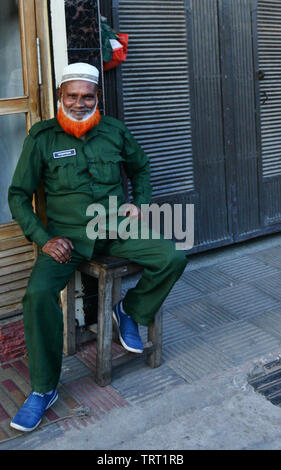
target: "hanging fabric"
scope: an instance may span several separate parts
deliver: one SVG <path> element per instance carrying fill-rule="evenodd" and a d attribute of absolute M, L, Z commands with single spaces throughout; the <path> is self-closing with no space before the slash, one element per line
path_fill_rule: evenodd
<path fill-rule="evenodd" d="M 102 45 L 103 63 L 103 67 L 104 71 L 106 71 L 116 67 L 126 60 L 128 48 L 128 42 L 129 36 L 125 33 L 115 33 L 111 28 L 105 21 L 104 17 L 101 17 L 101 31 Z"/>

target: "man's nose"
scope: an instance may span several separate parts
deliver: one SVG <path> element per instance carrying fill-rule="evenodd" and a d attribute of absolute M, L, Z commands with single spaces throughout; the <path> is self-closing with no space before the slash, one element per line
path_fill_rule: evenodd
<path fill-rule="evenodd" d="M 85 106 L 84 100 L 83 97 L 78 97 L 75 103 L 76 108 L 77 107 L 81 107 L 81 108 Z"/>

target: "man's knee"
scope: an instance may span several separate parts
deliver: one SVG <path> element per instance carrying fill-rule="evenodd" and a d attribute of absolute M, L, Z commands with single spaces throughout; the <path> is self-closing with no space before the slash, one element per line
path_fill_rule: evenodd
<path fill-rule="evenodd" d="M 175 253 L 174 258 L 175 262 L 179 267 L 183 267 L 183 269 L 185 268 L 188 262 L 187 257 L 184 251 L 182 250 L 175 250 Z"/>
<path fill-rule="evenodd" d="M 172 240 L 165 240 L 166 243 L 163 243 L 162 248 L 161 246 L 161 251 L 164 263 L 168 266 L 170 266 L 177 270 L 178 269 L 183 271 L 187 263 L 187 259 L 184 251 L 182 250 L 177 250 L 175 244 Z"/>

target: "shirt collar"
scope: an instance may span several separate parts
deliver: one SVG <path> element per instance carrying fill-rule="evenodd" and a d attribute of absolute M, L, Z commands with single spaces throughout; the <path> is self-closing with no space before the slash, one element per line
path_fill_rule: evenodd
<path fill-rule="evenodd" d="M 65 132 L 61 126 L 60 125 L 56 118 L 54 120 L 54 128 L 55 132 Z"/>

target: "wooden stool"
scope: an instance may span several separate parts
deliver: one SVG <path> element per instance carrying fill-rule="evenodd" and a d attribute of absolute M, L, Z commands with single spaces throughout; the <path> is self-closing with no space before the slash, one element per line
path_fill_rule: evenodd
<path fill-rule="evenodd" d="M 147 343 L 144 344 L 144 353 L 138 354 L 129 352 L 124 349 L 124 355 L 112 360 L 112 340 L 116 340 L 113 334 L 112 315 L 112 306 L 121 299 L 121 287 L 122 277 L 140 272 L 142 268 L 138 265 L 123 258 L 105 257 L 100 256 L 90 261 L 85 261 L 79 266 L 78 271 L 94 277 L 98 279 L 98 313 L 97 324 L 89 325 L 84 333 L 88 339 L 97 338 L 96 375 L 95 380 L 98 385 L 103 386 L 110 384 L 112 367 L 123 363 L 134 358 L 145 355 L 148 365 L 153 368 L 160 366 L 161 362 L 162 340 L 162 308 L 161 308 L 148 328 Z M 68 355 L 75 354 L 76 350 L 76 344 L 82 341 L 77 337 L 75 317 L 75 277 L 73 276 L 67 287 L 63 292 L 62 301 L 64 320 L 64 353 Z"/>

